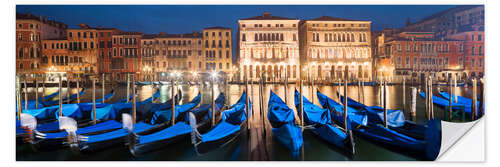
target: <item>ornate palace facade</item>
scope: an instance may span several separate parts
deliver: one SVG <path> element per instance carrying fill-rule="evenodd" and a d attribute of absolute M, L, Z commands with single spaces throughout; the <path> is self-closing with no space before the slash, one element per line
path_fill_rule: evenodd
<path fill-rule="evenodd" d="M 371 79 L 372 64 L 371 47 L 370 21 L 360 21 L 337 18 L 327 16 L 323 16 L 318 18 L 310 20 L 302 21 L 300 27 L 300 42 L 301 64 L 303 70 L 302 77 L 309 77 L 316 80 L 330 80 L 339 78 L 343 78 L 345 66 L 349 66 L 349 79 L 362 79 L 367 80 Z"/>
<path fill-rule="evenodd" d="M 238 36 L 239 40 L 239 77 L 242 81 L 245 77 L 252 81 L 252 80 L 256 81 L 263 72 L 269 81 L 272 79 L 280 79 L 284 78 L 286 73 L 290 81 L 296 80 L 299 76 L 299 61 L 299 36 L 298 32 L 299 20 L 297 19 L 273 16 L 269 13 L 266 12 L 260 16 L 239 20 L 239 32 Z"/>

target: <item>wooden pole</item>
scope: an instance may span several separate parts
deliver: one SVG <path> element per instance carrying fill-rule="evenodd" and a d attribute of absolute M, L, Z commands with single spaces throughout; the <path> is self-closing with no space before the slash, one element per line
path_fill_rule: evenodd
<path fill-rule="evenodd" d="M 79 73 L 76 81 L 77 91 L 78 92 L 77 95 L 77 103 L 80 103 L 80 98 L 79 89 L 80 91 L 79 86 L 79 82 L 80 78 Z"/>
<path fill-rule="evenodd" d="M 59 75 L 59 86 L 58 84 L 59 88 L 59 95 L 58 93 L 59 99 L 59 117 L 63 116 L 62 111 L 62 75 Z"/>
<path fill-rule="evenodd" d="M 67 100 L 67 104 L 70 104 L 70 90 L 69 77 L 70 76 L 66 75 L 67 76 L 66 80 L 67 82 L 67 86 L 66 84 L 67 88 L 66 96 Z M 78 92 L 77 93 L 78 95 Z"/>
<path fill-rule="evenodd" d="M 105 73 L 103 73 L 102 76 L 102 103 L 105 103 Z"/>
<path fill-rule="evenodd" d="M 453 89 L 454 96 L 453 94 L 455 101 L 455 103 L 458 103 L 456 94 L 457 90 L 457 79 L 455 75 L 454 80 L 454 91 Z"/>
<path fill-rule="evenodd" d="M 39 89 L 38 82 L 38 76 L 39 75 L 35 76 L 35 82 L 34 80 L 35 84 L 35 100 L 36 104 L 35 105 L 37 110 L 39 108 L 38 93 Z"/>
<path fill-rule="evenodd" d="M 387 97 L 387 91 L 386 89 L 387 85 L 387 81 L 384 81 L 383 83 L 383 87 L 384 103 L 383 107 L 384 111 L 384 125 L 387 129 L 388 128 L 387 117 L 387 100 L 386 95 Z"/>
<path fill-rule="evenodd" d="M 214 127 L 216 123 L 214 122 L 216 121 L 215 116 L 215 111 L 216 113 L 215 108 L 215 76 L 212 76 L 212 81 L 211 86 L 212 84 L 211 91 L 211 95 L 212 99 L 211 97 L 212 111 L 212 117 L 211 124 L 212 122 L 212 127 Z"/>
<path fill-rule="evenodd" d="M 126 90 L 127 94 L 127 98 L 126 96 L 127 100 L 127 103 L 129 103 L 130 91 L 130 76 L 131 75 L 127 74 L 127 92 Z M 133 92 L 134 95 L 132 96 L 135 96 L 135 92 Z M 134 84 L 135 86 L 135 83 Z"/>
<path fill-rule="evenodd" d="M 133 94 L 132 101 L 132 121 L 134 125 L 136 123 L 137 115 L 136 97 L 135 94 L 136 88 L 135 79 L 135 75 L 132 75 L 132 90 Z M 173 107 L 172 105 L 172 110 L 175 111 L 174 109 L 175 105 Z M 172 120 L 175 120 L 175 117 L 172 117 Z M 153 97 L 152 98 L 153 100 Z"/>
<path fill-rule="evenodd" d="M 348 66 L 345 66 L 344 84 L 344 110 L 343 117 L 344 123 L 343 121 L 344 125 L 344 129 L 345 129 L 347 133 L 348 128 L 347 123 L 348 123 L 347 120 L 347 110 L 348 106 L 347 99 L 347 80 L 349 79 L 348 75 L 349 71 Z"/>
<path fill-rule="evenodd" d="M 435 118 L 434 114 L 433 105 L 433 85 L 432 78 L 430 75 L 429 80 L 429 96 L 430 100 L 429 101 L 429 105 L 431 113 L 431 118 Z"/>
<path fill-rule="evenodd" d="M 303 114 L 304 116 L 303 107 L 303 91 L 302 89 L 303 81 L 304 80 L 300 79 L 299 86 L 300 101 L 299 105 L 300 103 L 300 110 L 299 112 L 301 113 L 300 117 L 301 115 L 300 122 L 301 126 L 304 126 L 304 118 Z"/>
<path fill-rule="evenodd" d="M 473 79 L 472 82 L 473 86 L 472 84 L 472 106 L 471 119 L 473 122 L 476 118 L 477 110 L 478 107 L 477 106 L 477 79 Z"/>
<path fill-rule="evenodd" d="M 482 77 L 480 80 L 480 85 L 479 92 L 480 90 L 479 103 L 479 111 L 480 115 L 477 117 L 479 118 L 483 116 L 484 114 L 484 98 L 485 94 L 484 89 L 484 80 Z"/>
<path fill-rule="evenodd" d="M 342 84 L 341 81 L 341 80 L 339 77 L 337 84 L 338 82 L 337 89 L 337 98 L 339 101 L 340 103 L 341 99 L 341 95 L 340 97 L 341 93 L 341 88 L 340 88 Z"/>
<path fill-rule="evenodd" d="M 42 91 L 42 95 L 45 96 L 45 88 L 46 74 L 43 74 L 43 80 Z M 44 98 L 42 98 L 42 101 L 44 101 Z"/>
<path fill-rule="evenodd" d="M 411 111 L 410 109 L 411 113 L 413 119 L 414 118 L 416 121 L 416 100 L 417 92 L 417 88 L 413 87 L 412 86 L 411 99 Z"/>
<path fill-rule="evenodd" d="M 227 106 L 231 105 L 230 104 L 230 94 L 229 96 L 230 92 L 229 93 L 230 88 L 228 82 L 229 79 L 226 75 L 225 82 L 225 89 L 226 87 L 225 93 L 227 98 L 226 103 Z M 247 94 L 249 93 L 247 89 Z M 247 119 L 249 119 L 248 116 Z"/>
<path fill-rule="evenodd" d="M 151 92 L 153 98 L 155 96 L 153 96 L 154 94 L 154 86 L 153 79 L 154 78 L 150 77 L 151 87 Z M 155 99 L 152 99 L 152 102 L 150 103 L 159 103 L 157 102 L 159 98 L 158 99 L 157 98 L 155 102 Z"/>
<path fill-rule="evenodd" d="M 16 75 L 16 103 L 17 107 L 16 105 L 17 113 L 17 118 L 18 120 L 22 119 L 20 117 L 23 110 L 22 111 L 21 96 L 21 88 L 20 79 L 19 75 Z"/>
<path fill-rule="evenodd" d="M 26 82 L 27 75 L 24 79 L 24 94 L 25 106 L 25 110 L 29 109 L 28 108 L 28 97 L 27 84 L 27 80 Z"/>
<path fill-rule="evenodd" d="M 172 126 L 175 125 L 175 101 L 176 101 L 175 97 L 174 93 L 175 95 L 175 82 L 174 77 L 176 76 L 173 76 L 171 80 L 171 99 L 172 103 L 171 116 L 171 124 Z M 213 106 L 212 108 L 212 121 L 213 119 L 214 114 L 213 113 L 216 111 L 213 111 Z M 213 126 L 213 121 L 212 124 Z"/>
<path fill-rule="evenodd" d="M 246 98 L 246 102 L 245 100 L 246 105 L 245 105 L 247 113 L 246 114 L 247 120 L 246 124 L 247 122 L 247 130 L 248 130 L 252 129 L 250 127 L 250 117 L 249 96 L 248 81 L 247 77 L 246 79 L 245 77 L 245 86 Z"/>
<path fill-rule="evenodd" d="M 453 114 L 452 107 L 453 107 L 452 104 L 452 94 L 453 96 L 452 87 L 453 89 L 452 85 L 452 81 L 450 76 L 449 80 L 449 84 L 448 86 L 449 90 L 448 91 L 449 95 L 449 99 L 448 114 L 449 121 L 453 120 L 452 119 L 452 112 Z"/>
<path fill-rule="evenodd" d="M 358 78 L 358 85 L 357 83 L 358 89 L 357 88 L 358 92 L 358 96 L 357 94 L 358 100 L 360 103 L 361 101 L 361 82 Z"/>
<path fill-rule="evenodd" d="M 288 81 L 286 68 L 285 67 L 285 72 L 284 76 L 285 74 L 284 81 L 284 92 L 285 104 L 289 105 L 288 104 L 287 92 L 288 88 L 287 87 Z"/>
<path fill-rule="evenodd" d="M 403 94 L 402 92 L 403 100 L 403 114 L 406 110 L 406 80 L 404 76 L 403 78 L 403 85 L 402 90 Z"/>
<path fill-rule="evenodd" d="M 363 104 L 366 104 L 365 101 L 364 85 L 364 82 L 361 82 L 361 86 L 362 96 L 362 100 Z"/>
<path fill-rule="evenodd" d="M 96 90 L 95 86 L 96 82 L 96 79 L 92 79 L 92 103 L 93 111 L 92 109 L 93 121 L 92 119 L 94 125 L 95 124 L 97 123 L 96 114 Z"/>
<path fill-rule="evenodd" d="M 313 96 L 314 92 L 314 79 L 311 79 L 311 103 L 315 104 L 314 103 L 314 94 Z"/>

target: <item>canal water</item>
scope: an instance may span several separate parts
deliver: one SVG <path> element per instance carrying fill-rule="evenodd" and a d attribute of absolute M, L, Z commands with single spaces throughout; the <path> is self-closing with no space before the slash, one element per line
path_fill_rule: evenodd
<path fill-rule="evenodd" d="M 370 141 L 354 136 L 356 145 L 356 154 L 352 156 L 347 154 L 343 151 L 327 144 L 309 132 L 304 131 L 304 147 L 300 157 L 293 157 L 287 148 L 272 137 L 271 128 L 267 119 L 267 106 L 263 106 L 264 110 L 260 111 L 259 88 L 257 84 L 249 85 L 253 114 L 250 122 L 252 127 L 263 127 L 265 131 L 264 135 L 266 143 L 267 156 L 269 160 L 299 160 L 328 161 L 366 160 L 373 161 L 383 160 L 404 161 L 419 160 L 418 155 L 409 155 L 404 152 L 384 147 Z M 76 154 L 67 148 L 54 151 L 42 152 L 36 152 L 32 150 L 29 144 L 16 145 L 16 159 L 21 161 L 28 160 L 137 160 L 141 161 L 160 160 L 204 161 L 221 160 L 251 160 L 249 137 L 244 130 L 238 139 L 222 147 L 202 155 L 197 155 L 190 140 L 183 141 L 169 146 L 159 151 L 149 153 L 139 157 L 132 156 L 127 147 L 123 146 L 113 148 L 90 154 Z M 182 103 L 188 102 L 201 91 L 202 97 L 201 104 L 211 104 L 211 86 L 207 83 L 200 85 L 180 85 L 183 94 Z M 364 94 L 364 103 L 368 105 L 380 105 L 379 93 L 382 90 L 375 86 L 364 86 L 359 96 L 357 86 L 348 86 L 348 96 L 356 100 Z M 288 106 L 296 112 L 293 96 L 296 88 L 295 84 L 289 84 L 285 95 L 284 85 L 268 84 L 265 87 L 263 104 L 267 105 L 270 89 L 287 101 Z M 303 85 L 303 94 L 310 100 L 319 105 L 317 97 L 312 95 L 318 90 L 335 100 L 339 101 L 336 96 L 337 86 L 317 86 Z M 409 91 L 411 92 L 410 86 L 406 86 L 406 103 L 405 118 L 421 124 L 426 124 L 424 99 L 417 95 L 417 118 L 412 118 L 409 111 L 410 101 Z M 234 104 L 245 90 L 245 86 L 235 84 L 227 86 L 222 84 L 214 86 L 216 96 L 221 92 L 228 92 L 228 104 Z M 391 109 L 403 109 L 402 85 L 389 86 L 388 102 L 387 106 Z M 106 94 L 115 89 L 115 95 L 109 102 L 115 102 L 126 97 L 126 86 L 116 85 L 112 88 L 107 84 Z M 156 90 L 149 85 L 137 86 L 138 96 L 137 100 L 143 100 L 150 97 Z M 161 103 L 171 98 L 171 85 L 161 85 L 159 89 Z M 435 117 L 444 120 L 448 119 L 445 110 L 434 105 Z M 91 102 L 92 88 L 86 88 L 86 92 L 81 98 L 81 102 Z M 471 89 L 460 87 L 456 94 L 470 98 Z M 45 95 L 55 92 L 59 89 L 51 87 L 45 89 Z M 101 98 L 102 94 L 101 88 L 97 85 L 96 92 L 96 98 Z M 29 99 L 34 99 L 34 88 L 28 88 Z M 440 88 L 436 86 L 434 92 L 440 90 L 447 91 L 446 87 Z M 76 88 L 68 89 L 72 94 L 77 92 Z M 454 122 L 468 121 L 455 118 Z M 68 90 L 63 88 L 63 96 Z M 297 113 L 295 113 L 296 120 L 299 120 Z"/>

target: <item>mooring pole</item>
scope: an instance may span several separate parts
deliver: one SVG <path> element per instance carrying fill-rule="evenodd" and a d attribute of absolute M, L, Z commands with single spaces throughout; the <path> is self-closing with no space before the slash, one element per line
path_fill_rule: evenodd
<path fill-rule="evenodd" d="M 343 111 L 344 128 L 346 131 L 346 132 L 348 131 L 347 120 L 347 110 L 348 106 L 347 99 L 347 80 L 349 79 L 348 75 L 349 71 L 348 66 L 345 66 L 345 70 L 344 73 L 345 71 L 344 80 L 344 113 Z"/>
<path fill-rule="evenodd" d="M 433 80 L 431 76 L 429 76 L 429 96 L 430 100 L 429 101 L 429 105 L 431 113 L 431 118 L 435 118 L 434 114 L 433 105 L 433 84 L 432 80 Z"/>
<path fill-rule="evenodd" d="M 477 110 L 478 107 L 477 106 L 477 79 L 473 79 L 472 82 L 473 86 L 472 87 L 472 106 L 471 119 L 473 122 L 476 118 Z"/>
<path fill-rule="evenodd" d="M 35 76 L 35 82 L 34 80 L 35 84 L 35 100 L 36 104 L 35 105 L 37 110 L 39 108 L 38 93 L 39 89 L 38 82 L 38 75 Z"/>
<path fill-rule="evenodd" d="M 27 93 L 28 95 L 27 86 L 27 80 L 26 82 L 27 75 L 24 79 L 24 94 L 25 98 L 24 96 L 25 106 L 24 105 L 25 109 L 26 111 L 28 108 L 28 97 Z"/>
<path fill-rule="evenodd" d="M 67 86 L 66 84 L 67 88 L 66 96 L 67 100 L 67 104 L 70 104 L 70 90 L 69 77 L 67 74 L 66 76 Z M 78 92 L 77 93 L 78 95 Z"/>
<path fill-rule="evenodd" d="M 20 117 L 23 110 L 22 111 L 21 96 L 21 88 L 20 79 L 19 75 L 16 75 L 16 104 L 17 114 L 17 118 L 18 120 L 22 119 Z"/>
<path fill-rule="evenodd" d="M 454 88 L 453 92 L 454 96 L 453 94 L 455 101 L 455 103 L 458 103 L 456 94 L 457 90 L 457 79 L 455 75 L 454 80 Z"/>
<path fill-rule="evenodd" d="M 78 74 L 76 82 L 77 92 L 78 92 L 77 95 L 77 103 L 80 103 L 80 96 L 79 92 L 80 88 L 79 90 L 79 85 L 80 75 Z"/>
<path fill-rule="evenodd" d="M 95 124 L 97 123 L 96 114 L 96 89 L 95 87 L 96 81 L 98 78 L 99 77 L 92 79 L 92 106 L 93 108 L 92 112 L 93 120 L 92 118 L 93 124 Z"/>
<path fill-rule="evenodd" d="M 402 90 L 403 94 L 402 92 L 403 100 L 403 114 L 406 110 L 406 83 L 405 79 L 406 80 L 404 76 L 403 78 L 403 86 Z"/>
<path fill-rule="evenodd" d="M 43 81 L 42 90 L 42 95 L 45 96 L 45 86 L 46 74 L 42 74 L 43 75 L 43 79 L 42 83 Z M 42 101 L 44 101 L 44 98 L 42 98 Z"/>
<path fill-rule="evenodd" d="M 452 96 L 453 98 L 452 94 L 453 96 L 452 87 L 452 81 L 450 76 L 448 84 L 449 91 L 448 89 L 449 96 L 449 99 L 448 114 L 449 121 L 452 121 L 452 112 L 453 114 L 452 106 L 453 108 L 452 103 Z"/>
<path fill-rule="evenodd" d="M 482 77 L 480 80 L 480 89 L 479 87 L 480 94 L 479 99 L 480 97 L 479 102 L 479 111 L 480 115 L 478 115 L 478 118 L 482 117 L 484 114 L 484 98 L 485 94 L 484 89 L 484 80 Z"/>
<path fill-rule="evenodd" d="M 311 103 L 314 104 L 314 94 L 313 96 L 314 92 L 314 79 L 311 79 Z"/>
<path fill-rule="evenodd" d="M 364 82 L 361 82 L 361 86 L 362 96 L 362 100 L 363 104 L 367 104 L 365 102 L 365 96 L 364 89 L 365 85 L 364 87 Z"/>
<path fill-rule="evenodd" d="M 213 76 L 212 79 L 212 84 L 211 82 L 212 87 L 211 92 L 211 96 L 212 112 L 212 119 L 211 124 L 212 122 L 212 127 L 214 127 L 216 123 L 214 122 L 216 121 L 215 116 L 215 111 L 216 113 L 215 108 L 215 76 Z"/>
<path fill-rule="evenodd" d="M 105 73 L 103 73 L 102 76 L 102 103 L 105 103 L 105 99 L 106 101 L 105 96 Z"/>
<path fill-rule="evenodd" d="M 130 101 L 130 76 L 127 72 L 127 89 L 126 94 L 127 92 L 127 98 L 126 96 L 127 100 L 127 103 L 131 102 Z M 135 96 L 135 92 L 133 92 L 134 95 L 132 96 Z M 135 86 L 135 83 L 134 84 Z"/>
<path fill-rule="evenodd" d="M 358 85 L 357 83 L 358 89 L 358 101 L 361 102 L 361 82 L 358 78 Z"/>
<path fill-rule="evenodd" d="M 60 73 L 59 78 L 59 86 L 58 84 L 59 88 L 59 95 L 58 93 L 59 99 L 59 117 L 63 116 L 62 111 L 62 76 Z"/>
<path fill-rule="evenodd" d="M 285 67 L 285 72 L 284 76 L 285 74 L 284 81 L 284 92 L 285 104 L 288 104 L 287 92 L 288 88 L 287 87 L 288 81 L 286 68 Z"/>
<path fill-rule="evenodd" d="M 300 122 L 301 126 L 304 126 L 304 120 L 303 120 L 304 118 L 303 113 L 304 115 L 303 108 L 303 91 L 302 89 L 303 81 L 304 80 L 300 79 L 299 86 L 300 102 L 300 110 L 299 112 L 301 113 Z"/>
<path fill-rule="evenodd" d="M 175 125 L 175 103 L 176 99 L 174 93 L 175 95 L 175 82 L 174 77 L 176 76 L 173 76 L 171 80 L 171 98 L 172 102 L 171 117 L 171 124 L 172 126 Z M 213 119 L 214 114 L 213 113 L 216 111 L 213 111 L 213 106 L 212 108 L 212 121 Z M 213 126 L 213 123 L 212 124 Z"/>
<path fill-rule="evenodd" d="M 417 92 L 417 88 L 413 87 L 412 86 L 411 101 L 411 113 L 412 119 L 413 117 L 416 121 L 416 100 Z"/>
<path fill-rule="evenodd" d="M 341 88 L 340 88 L 342 84 L 341 81 L 341 80 L 339 77 L 337 84 L 338 82 L 337 89 L 337 97 L 340 103 L 341 99 Z"/>
<path fill-rule="evenodd" d="M 135 79 L 135 75 L 132 75 L 132 90 L 133 94 L 132 101 L 132 121 L 134 125 L 136 123 L 137 115 L 136 97 L 135 94 L 136 88 Z M 174 108 L 176 106 L 172 106 L 172 110 L 175 111 Z M 175 117 L 172 117 L 172 120 L 175 120 Z M 152 98 L 153 100 L 153 95 Z"/>
<path fill-rule="evenodd" d="M 246 112 L 247 122 L 246 122 L 247 124 L 247 130 L 248 130 L 252 129 L 250 127 L 250 112 L 249 101 L 249 97 L 248 93 L 249 94 L 248 84 L 248 80 L 249 79 L 245 78 L 245 88 L 246 98 L 245 96 L 246 100 L 245 101 L 246 105 L 245 106 L 246 110 L 247 114 Z M 227 84 L 227 81 L 226 82 Z"/>
<path fill-rule="evenodd" d="M 227 98 L 226 103 L 227 106 L 231 105 L 230 104 L 230 94 L 229 96 L 230 92 L 229 93 L 230 88 L 228 82 L 229 79 L 226 75 L 225 82 L 225 93 Z M 247 89 L 247 93 L 246 91 L 247 95 L 249 93 Z M 248 117 L 247 119 L 249 119 Z"/>
<path fill-rule="evenodd" d="M 383 107 L 384 111 L 384 125 L 387 129 L 388 128 L 387 117 L 387 97 L 386 99 L 387 93 L 387 88 L 386 90 L 387 85 L 387 81 L 384 81 L 383 83 L 383 87 L 384 103 Z"/>

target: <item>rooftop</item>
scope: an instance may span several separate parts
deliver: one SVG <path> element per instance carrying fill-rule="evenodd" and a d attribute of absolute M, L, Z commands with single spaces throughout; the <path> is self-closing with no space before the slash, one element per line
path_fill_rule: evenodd
<path fill-rule="evenodd" d="M 272 16 L 271 13 L 268 12 L 264 12 L 261 16 L 257 16 L 249 18 L 239 19 L 242 20 L 299 20 L 294 18 L 289 18 L 276 16 Z"/>
<path fill-rule="evenodd" d="M 307 21 L 362 21 L 360 20 L 354 20 L 342 18 L 327 16 L 323 16 L 316 18 L 315 18 Z"/>

